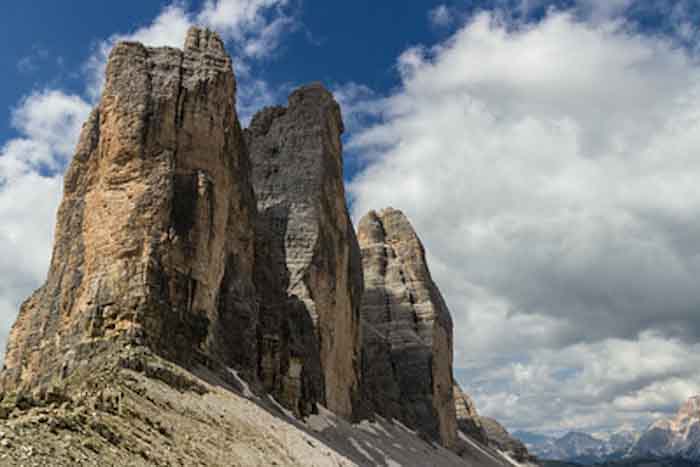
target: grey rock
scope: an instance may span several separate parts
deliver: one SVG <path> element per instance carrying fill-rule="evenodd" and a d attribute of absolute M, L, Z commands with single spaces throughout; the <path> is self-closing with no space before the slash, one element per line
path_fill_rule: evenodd
<path fill-rule="evenodd" d="M 454 384 L 454 397 L 458 430 L 473 439 L 483 444 L 488 444 L 488 437 L 474 403 L 470 396 L 462 391 L 458 384 Z"/>
<path fill-rule="evenodd" d="M 298 402 L 320 402 L 341 416 L 352 417 L 356 410 L 359 385 L 359 308 L 362 292 L 362 274 L 358 244 L 347 209 L 344 191 L 341 135 L 343 126 L 339 105 L 321 84 L 311 84 L 294 91 L 289 97 L 288 106 L 267 108 L 255 115 L 245 133 L 252 165 L 252 181 L 259 213 L 256 232 L 257 270 L 263 341 L 261 359 L 265 386 L 299 412 L 306 411 Z M 284 376 L 275 380 L 276 373 Z"/>
<path fill-rule="evenodd" d="M 432 279 L 426 262 L 424 248 L 409 221 L 402 212 L 389 208 L 379 212 L 371 211 L 359 222 L 358 237 L 362 250 L 365 290 L 362 302 L 363 334 L 363 395 L 376 412 L 386 417 L 394 418 L 451 448 L 455 445 L 457 428 L 453 390 L 452 361 L 452 320 L 444 300 Z"/>
<path fill-rule="evenodd" d="M 695 461 L 700 461 L 700 396 L 693 396 L 682 405 L 674 417 L 657 420 L 646 429 L 632 448 L 630 453 L 631 457 L 642 457 L 646 456 L 659 457 L 675 457 Z"/>
<path fill-rule="evenodd" d="M 487 436 L 489 446 L 502 452 L 506 453 L 518 462 L 529 463 L 536 463 L 537 459 L 529 453 L 526 446 L 519 440 L 510 435 L 508 431 L 497 421 L 488 417 L 480 417 L 481 422 Z"/>

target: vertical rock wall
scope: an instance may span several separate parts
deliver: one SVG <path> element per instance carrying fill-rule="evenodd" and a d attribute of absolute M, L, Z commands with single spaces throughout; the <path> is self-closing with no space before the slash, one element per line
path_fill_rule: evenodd
<path fill-rule="evenodd" d="M 359 378 L 359 307 L 362 291 L 362 275 L 359 248 L 347 210 L 343 182 L 341 134 L 343 130 L 340 108 L 330 93 L 317 83 L 295 90 L 289 97 L 288 107 L 267 108 L 255 115 L 246 134 L 252 165 L 252 178 L 259 214 L 257 230 L 258 269 L 256 273 L 261 305 L 261 362 L 266 386 L 299 412 L 306 411 L 299 404 L 308 393 L 337 413 L 350 418 L 357 402 Z"/>
<path fill-rule="evenodd" d="M 253 283 L 255 205 L 248 174 L 249 166 L 235 107 L 235 81 L 230 60 L 218 35 L 193 28 L 188 33 L 184 51 L 171 48 L 149 48 L 137 43 L 121 43 L 114 47 L 108 62 L 105 88 L 101 101 L 84 126 L 76 154 L 65 177 L 64 197 L 58 213 L 53 256 L 46 283 L 24 303 L 10 336 L 2 379 L 4 391 L 58 380 L 109 343 L 121 339 L 144 344 L 173 360 L 188 362 L 200 354 L 252 371 L 257 361 L 255 328 L 257 313 Z"/>
<path fill-rule="evenodd" d="M 378 413 L 395 418 L 450 447 L 455 446 L 456 424 L 452 370 L 452 321 L 446 305 L 428 270 L 423 246 L 407 218 L 398 210 L 386 209 L 379 212 L 371 211 L 359 223 L 358 237 L 362 252 L 365 290 L 362 302 L 363 336 L 363 397 L 371 402 Z"/>

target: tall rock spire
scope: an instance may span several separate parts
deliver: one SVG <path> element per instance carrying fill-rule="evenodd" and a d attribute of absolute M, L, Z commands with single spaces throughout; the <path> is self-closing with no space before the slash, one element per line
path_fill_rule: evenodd
<path fill-rule="evenodd" d="M 372 402 L 374 410 L 383 415 L 395 418 L 439 441 L 446 447 L 454 447 L 457 433 L 452 372 L 453 336 L 452 321 L 447 307 L 429 272 L 422 243 L 405 215 L 400 211 L 389 208 L 379 212 L 371 211 L 359 222 L 358 237 L 362 252 L 365 290 L 362 302 L 363 336 L 363 397 Z"/>
<path fill-rule="evenodd" d="M 24 303 L 10 336 L 2 379 L 4 391 L 58 381 L 114 341 L 145 344 L 159 354 L 184 363 L 203 356 L 253 371 L 257 363 L 255 327 L 257 313 L 253 282 L 255 204 L 249 181 L 249 165 L 235 108 L 235 80 L 229 57 L 216 33 L 193 28 L 188 32 L 185 51 L 172 48 L 150 48 L 134 42 L 118 43 L 110 54 L 102 99 L 84 126 L 75 156 L 65 177 L 64 197 L 58 213 L 53 256 L 46 283 Z"/>
<path fill-rule="evenodd" d="M 395 209 L 371 213 L 360 223 L 361 250 L 349 216 L 344 194 L 340 107 L 320 83 L 301 87 L 289 96 L 288 106 L 264 109 L 253 118 L 250 128 L 243 133 L 235 110 L 236 84 L 230 59 L 218 34 L 193 27 L 187 33 L 184 50 L 122 41 L 110 53 L 103 96 L 84 126 L 76 152 L 65 177 L 64 195 L 57 217 L 53 255 L 46 282 L 23 304 L 11 332 L 0 380 L 0 419 L 4 465 L 212 465 L 370 465 L 385 448 L 404 465 L 458 465 L 458 458 L 444 450 L 404 449 L 414 433 L 380 422 L 381 438 L 374 427 L 354 427 L 323 410 L 311 423 L 289 422 L 277 403 L 262 395 L 264 389 L 301 418 L 315 411 L 318 402 L 346 419 L 369 415 L 367 408 L 397 418 L 448 447 L 455 448 L 456 419 L 452 375 L 452 323 L 446 305 L 430 276 L 422 245 L 405 216 Z M 477 465 L 494 466 L 503 464 L 480 447 L 464 447 Z"/>
<path fill-rule="evenodd" d="M 343 125 L 339 107 L 329 92 L 318 83 L 295 90 L 289 97 L 288 107 L 267 108 L 256 115 L 246 133 L 252 165 L 252 181 L 258 204 L 257 245 L 259 270 L 257 274 L 261 297 L 262 369 L 267 387 L 296 408 L 303 393 L 316 395 L 328 408 L 346 417 L 353 415 L 359 385 L 359 308 L 362 291 L 362 274 L 359 249 L 347 208 L 344 193 L 341 136 Z M 278 373 L 285 375 L 281 380 L 273 377 Z"/>

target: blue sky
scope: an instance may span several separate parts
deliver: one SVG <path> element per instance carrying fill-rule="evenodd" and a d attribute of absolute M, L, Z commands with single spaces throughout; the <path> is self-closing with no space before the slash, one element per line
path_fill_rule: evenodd
<path fill-rule="evenodd" d="M 342 107 L 346 126 L 346 179 L 353 217 L 389 205 L 406 211 L 427 246 L 431 268 L 455 317 L 455 374 L 483 413 L 496 417 L 511 428 L 557 434 L 572 429 L 596 433 L 641 427 L 675 410 L 685 398 L 700 392 L 700 214 L 700 118 L 699 3 L 689 0 L 519 0 L 383 2 L 359 1 L 350 3 L 283 0 L 214 0 L 206 2 L 70 2 L 35 1 L 4 6 L 0 46 L 6 65 L 0 92 L 0 269 L 0 346 L 21 302 L 43 280 L 49 260 L 53 222 L 61 193 L 61 174 L 70 159 L 81 124 L 98 97 L 106 54 L 117 39 L 136 39 L 152 45 L 180 46 L 187 26 L 202 22 L 223 35 L 238 77 L 238 108 L 245 122 L 261 106 L 284 102 L 291 88 L 318 79 L 333 90 Z"/>

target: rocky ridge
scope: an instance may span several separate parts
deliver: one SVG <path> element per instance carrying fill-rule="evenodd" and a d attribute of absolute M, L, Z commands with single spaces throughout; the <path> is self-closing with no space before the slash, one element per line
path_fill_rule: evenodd
<path fill-rule="evenodd" d="M 512 436 L 499 422 L 492 418 L 486 417 L 479 417 L 486 434 L 488 441 L 488 445 L 497 450 L 506 453 L 519 462 L 526 463 L 537 463 L 537 458 L 530 453 L 525 445 L 518 439 Z"/>
<path fill-rule="evenodd" d="M 85 125 L 65 180 L 64 196 L 57 218 L 54 251 L 46 283 L 23 304 L 10 336 L 0 383 L 0 456 L 4 465 L 284 465 L 397 465 L 460 465 L 501 466 L 515 463 L 478 437 L 475 411 L 465 395 L 457 399 L 452 374 L 452 324 L 448 309 L 429 273 L 422 244 L 404 214 L 392 209 L 371 213 L 359 224 L 359 244 L 348 215 L 343 184 L 340 108 L 330 93 L 317 83 L 291 93 L 288 106 L 263 109 L 243 132 L 235 111 L 236 84 L 230 58 L 217 34 L 193 27 L 187 34 L 184 50 L 122 42 L 110 54 L 103 97 Z M 352 426 L 348 422 L 367 418 L 375 421 Z M 387 446 L 374 445 L 379 433 Z"/>
<path fill-rule="evenodd" d="M 675 417 L 667 419 L 661 419 L 651 424 L 641 435 L 639 439 L 631 450 L 630 456 L 635 457 L 651 456 L 656 457 L 676 457 L 693 461 L 700 461 L 700 396 L 695 396 L 688 399 L 680 408 Z"/>
<path fill-rule="evenodd" d="M 473 439 L 487 445 L 489 444 L 489 439 L 485 428 L 477 411 L 474 403 L 470 396 L 462 391 L 457 383 L 453 386 L 456 412 L 456 418 L 459 431 Z"/>

